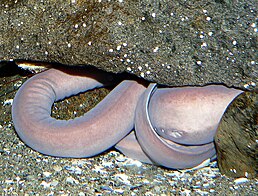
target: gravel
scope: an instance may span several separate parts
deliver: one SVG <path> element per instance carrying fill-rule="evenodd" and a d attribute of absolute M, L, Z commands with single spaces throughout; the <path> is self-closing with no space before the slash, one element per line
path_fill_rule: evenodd
<path fill-rule="evenodd" d="M 258 180 L 242 178 L 234 179 L 221 175 L 217 166 L 217 162 L 212 162 L 200 169 L 194 170 L 173 170 L 141 163 L 126 157 L 113 149 L 93 158 L 87 158 L 77 159 L 52 157 L 43 155 L 33 150 L 27 146 L 20 140 L 16 134 L 11 117 L 12 100 L 17 89 L 25 79 L 16 76 L 7 78 L 0 78 L 0 109 L 1 113 L 0 124 L 0 135 L 1 139 L 0 150 L 0 191 L 1 195 L 79 195 L 77 196 L 92 195 L 152 195 L 257 195 L 257 190 Z M 73 100 L 83 100 L 82 97 L 76 96 L 56 104 L 52 111 L 58 116 L 65 113 L 70 116 L 81 115 L 77 108 L 84 107 Z M 101 94 L 103 97 L 109 90 L 96 91 L 92 94 Z M 92 95 L 93 99 L 89 102 L 96 100 L 98 96 Z M 83 94 L 79 96 L 86 96 L 89 101 L 88 94 Z"/>

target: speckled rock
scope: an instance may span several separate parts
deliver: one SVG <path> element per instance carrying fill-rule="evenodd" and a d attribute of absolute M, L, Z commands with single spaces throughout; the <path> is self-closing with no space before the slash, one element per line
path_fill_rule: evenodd
<path fill-rule="evenodd" d="M 239 177 L 258 178 L 258 92 L 246 92 L 238 96 L 228 108 L 223 117 L 219 126 L 217 134 L 215 138 L 215 142 L 217 150 L 218 162 L 219 167 L 222 173 L 232 177 Z"/>
<path fill-rule="evenodd" d="M 11 69 L 13 64 L 5 62 L 19 59 L 60 63 L 68 65 L 92 65 L 108 71 L 117 72 L 129 72 L 145 79 L 172 86 L 193 85 L 201 85 L 209 83 L 223 83 L 229 86 L 234 86 L 243 89 L 257 89 L 258 77 L 257 46 L 257 36 L 258 32 L 257 21 L 257 4 L 255 0 L 247 0 L 231 1 L 219 0 L 211 1 L 205 0 L 197 1 L 193 0 L 189 1 L 176 0 L 172 1 L 151 1 L 147 0 L 127 1 L 123 0 L 111 1 L 88 1 L 84 0 L 58 1 L 47 1 L 25 0 L 11 1 L 3 0 L 0 4 L 0 76 L 3 72 L 7 73 Z"/>
<path fill-rule="evenodd" d="M 20 140 L 15 132 L 11 117 L 12 100 L 17 89 L 27 79 L 17 76 L 0 78 L 0 136 L 1 140 L 0 145 L 0 195 L 77 195 L 81 196 L 88 195 L 149 195 L 209 195 L 213 196 L 222 195 L 257 195 L 257 191 L 258 179 L 253 179 L 241 178 L 235 179 L 229 178 L 220 173 L 216 162 L 212 162 L 203 168 L 196 170 L 172 170 L 138 162 L 122 155 L 118 152 L 112 150 L 95 157 L 82 159 L 60 158 L 43 155 L 33 150 L 27 146 Z M 103 96 L 103 92 L 96 91 L 91 94 L 92 99 L 89 99 L 89 94 L 87 93 L 75 96 L 55 104 L 52 111 L 55 117 L 61 119 L 73 118 L 83 113 L 82 109 L 87 111 L 94 101 L 98 100 L 99 96 Z"/>
<path fill-rule="evenodd" d="M 156 82 L 173 86 L 190 85 L 201 85 L 209 83 L 223 83 L 229 86 L 244 88 L 257 88 L 258 73 L 257 50 L 257 4 L 255 0 L 226 1 L 222 0 L 209 1 L 205 0 L 197 1 L 193 0 L 189 1 L 174 0 L 160 1 L 139 0 L 133 1 L 120 0 L 114 1 L 73 0 L 69 1 L 47 1 L 25 0 L 11 1 L 3 0 L 0 5 L 0 60 L 11 60 L 22 59 L 38 61 L 56 62 L 73 65 L 90 64 L 112 72 L 121 72 L 126 71 Z"/>

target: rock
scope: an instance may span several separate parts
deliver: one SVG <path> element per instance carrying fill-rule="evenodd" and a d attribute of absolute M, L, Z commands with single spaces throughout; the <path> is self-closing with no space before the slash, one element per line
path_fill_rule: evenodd
<path fill-rule="evenodd" d="M 224 115 L 219 126 L 217 134 L 215 138 L 215 142 L 217 150 L 218 163 L 221 173 L 231 177 L 239 177 L 258 178 L 258 92 L 244 92 L 233 101 L 224 114 Z"/>
<path fill-rule="evenodd" d="M 23 0 L 13 1 L 3 0 L 0 4 L 0 74 L 8 75 L 17 71 L 14 63 L 9 61 L 25 60 L 45 62 L 52 62 L 78 66 L 91 65 L 112 72 L 128 72 L 151 81 L 172 86 L 195 85 L 203 85 L 211 83 L 223 83 L 228 86 L 232 86 L 250 90 L 257 91 L 258 87 L 257 36 L 257 5 L 256 0 L 243 0 L 233 1 L 217 0 L 213 1 L 203 0 L 198 1 L 194 0 L 186 1 L 177 0 L 151 1 L 147 0 L 123 1 L 109 1 L 105 0 L 99 1 L 79 0 L 63 1 L 49 1 Z M 245 176 L 244 172 L 248 172 L 248 177 L 257 175 L 257 168 L 254 163 L 256 155 L 254 137 L 257 139 L 257 119 L 249 115 L 257 113 L 257 106 L 252 106 L 252 112 L 242 106 L 237 108 L 237 110 L 243 109 L 248 115 L 239 120 L 242 111 L 232 116 L 225 114 L 220 129 L 216 139 L 218 151 L 219 166 L 222 172 L 230 175 L 235 172 L 227 172 L 234 167 L 237 173 L 232 176 Z M 228 125 L 223 126 L 223 121 L 231 121 Z M 244 102 L 256 103 L 251 99 Z M 246 121 L 254 122 L 245 125 Z M 226 131 L 223 127 L 228 126 Z M 237 128 L 231 129 L 233 125 Z M 251 148 L 246 146 L 250 144 Z"/>
<path fill-rule="evenodd" d="M 197 1 L 193 0 L 189 1 L 174 0 L 158 1 L 141 0 L 131 1 L 92 1 L 86 0 L 62 1 L 43 1 L 29 0 L 9 1 L 5 0 L 0 3 L 0 61 L 6 61 L 19 59 L 49 62 L 56 62 L 69 65 L 93 65 L 108 71 L 119 72 L 127 71 L 145 79 L 172 86 L 193 85 L 203 85 L 209 83 L 223 83 L 229 86 L 233 86 L 243 88 L 257 88 L 258 73 L 257 52 L 257 28 L 256 23 L 257 9 L 255 0 L 226 1 L 222 0 L 211 1 L 205 0 Z"/>

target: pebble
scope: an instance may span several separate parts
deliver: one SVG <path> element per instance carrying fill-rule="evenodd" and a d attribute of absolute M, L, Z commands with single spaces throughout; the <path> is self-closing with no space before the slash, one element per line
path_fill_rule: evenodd
<path fill-rule="evenodd" d="M 74 184 L 74 183 L 77 184 L 79 183 L 79 181 L 74 179 L 73 177 L 67 177 L 66 180 L 67 183 Z"/>
<path fill-rule="evenodd" d="M 43 175 L 46 177 L 48 177 L 52 175 L 52 173 L 50 172 L 43 172 Z"/>
<path fill-rule="evenodd" d="M 129 185 L 130 185 L 130 181 L 128 179 L 129 177 L 127 175 L 123 174 L 115 174 L 115 179 L 117 179 L 123 183 Z"/>
<path fill-rule="evenodd" d="M 204 195 L 208 193 L 208 195 L 257 195 L 257 179 L 247 181 L 246 178 L 234 179 L 225 177 L 219 172 L 217 162 L 215 161 L 204 167 L 196 170 L 183 171 L 171 170 L 153 165 L 145 164 L 128 158 L 116 151 L 107 152 L 93 158 L 78 159 L 56 158 L 58 157 L 45 156 L 33 150 L 24 144 L 17 136 L 14 130 L 11 120 L 11 106 L 7 105 L 3 106 L 4 101 L 0 101 L 3 113 L 0 119 L 1 128 L 0 135 L 1 140 L 0 149 L 2 149 L 0 159 L 0 195 L 74 195 L 120 195 L 118 194 L 128 195 Z M 10 95 L 6 100 L 10 99 L 14 95 Z M 105 190 L 100 187 L 106 187 Z"/>
<path fill-rule="evenodd" d="M 238 178 L 233 181 L 237 184 L 240 184 L 245 183 L 249 181 L 247 178 Z"/>

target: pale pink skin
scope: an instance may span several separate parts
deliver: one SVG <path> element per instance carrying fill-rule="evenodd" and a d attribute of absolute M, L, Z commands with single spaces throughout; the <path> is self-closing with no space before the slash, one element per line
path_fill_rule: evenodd
<path fill-rule="evenodd" d="M 137 139 L 141 147 L 151 160 L 157 164 L 170 168 L 177 168 L 179 169 L 190 168 L 198 165 L 208 158 L 212 158 L 216 154 L 213 141 L 217 127 L 222 116 L 229 103 L 238 95 L 243 91 L 227 88 L 223 86 L 216 86 L 212 85 L 205 87 L 189 87 L 175 88 L 157 89 L 155 92 L 156 84 L 150 84 L 148 88 L 144 93 L 143 96 L 137 104 L 135 118 L 135 126 Z M 162 135 L 157 133 L 154 127 L 157 127 L 157 130 L 162 130 L 158 127 L 163 127 Z M 173 135 L 168 131 L 166 130 L 173 130 Z M 146 108 L 138 107 L 144 104 Z M 180 134 L 175 134 L 178 130 L 180 130 Z M 193 126 L 188 126 L 190 124 Z"/>
<path fill-rule="evenodd" d="M 102 152 L 113 146 L 133 129 L 134 113 L 138 99 L 146 88 L 135 81 L 126 80 L 119 85 L 102 101 L 98 105 L 83 116 L 70 120 L 57 120 L 51 117 L 51 109 L 52 105 L 55 101 L 60 100 L 83 91 L 103 86 L 103 84 L 92 78 L 79 76 L 73 76 L 58 70 L 50 69 L 29 79 L 18 91 L 13 102 L 12 115 L 15 128 L 20 138 L 28 145 L 32 148 L 44 154 L 55 156 L 68 157 L 88 157 L 93 156 Z"/>
<path fill-rule="evenodd" d="M 154 128 L 161 136 L 165 138 L 181 144 L 192 145 L 200 145 L 212 142 L 222 115 L 231 101 L 242 92 L 242 91 L 220 85 L 208 85 L 210 86 L 198 87 L 166 88 L 156 90 L 150 100 L 149 109 L 150 120 L 154 126 Z"/>
<path fill-rule="evenodd" d="M 137 82 L 126 80 L 122 82 L 94 108 L 83 116 L 70 120 L 58 120 L 51 117 L 51 107 L 54 102 L 78 93 L 103 86 L 103 83 L 91 77 L 71 75 L 55 69 L 50 69 L 29 79 L 18 91 L 13 101 L 12 116 L 16 131 L 21 139 L 32 148 L 44 154 L 65 157 L 90 157 L 100 153 L 114 146 L 125 154 L 144 162 L 156 164 L 171 168 L 190 168 L 215 155 L 213 140 L 220 119 L 228 105 L 241 91 L 220 86 L 192 87 L 157 89 L 153 94 L 156 85 L 152 84 L 147 88 Z M 132 131 L 135 123 L 137 139 Z M 155 132 L 154 127 L 159 132 L 160 136 Z"/>

